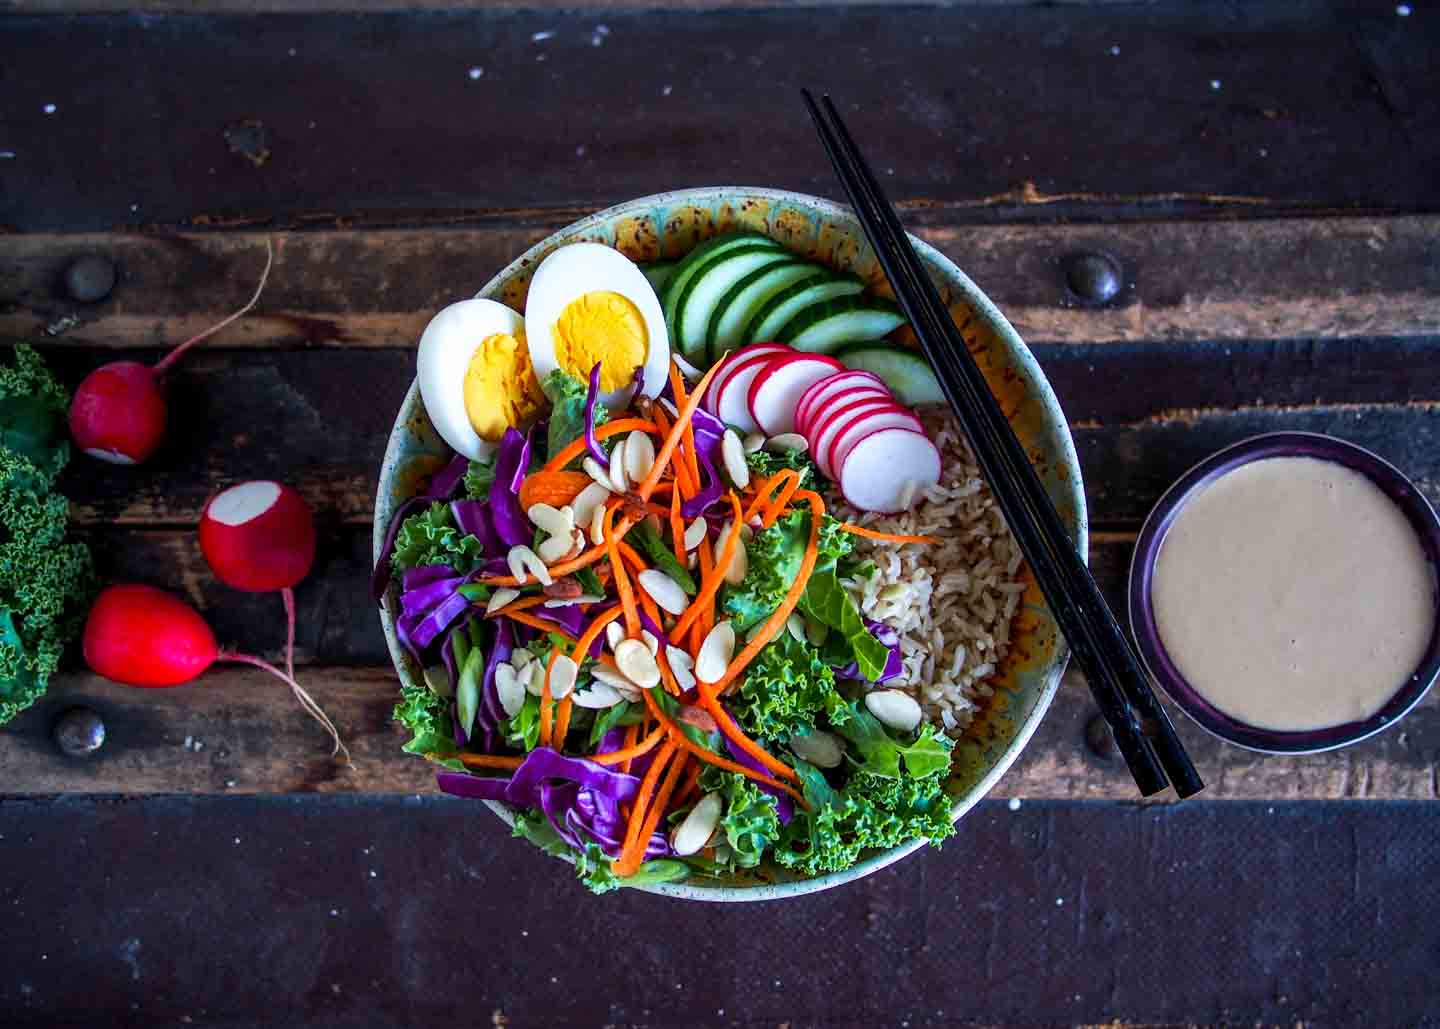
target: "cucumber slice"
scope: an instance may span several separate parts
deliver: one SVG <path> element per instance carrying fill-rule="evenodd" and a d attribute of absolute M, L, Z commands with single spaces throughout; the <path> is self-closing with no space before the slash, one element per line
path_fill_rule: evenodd
<path fill-rule="evenodd" d="M 822 279 L 798 282 L 776 294 L 754 315 L 742 335 L 746 342 L 775 341 L 792 317 L 813 304 L 839 297 L 857 294 L 863 291 L 864 285 L 859 279 L 827 272 L 827 276 Z"/>
<path fill-rule="evenodd" d="M 898 307 L 890 301 L 875 297 L 852 296 L 840 297 L 812 305 L 797 313 L 785 326 L 778 341 L 788 343 L 797 350 L 827 353 L 847 343 L 875 340 L 903 324 L 904 319 Z"/>
<path fill-rule="evenodd" d="M 740 281 L 752 272 L 790 259 L 783 249 L 768 246 L 754 245 L 736 247 L 713 255 L 695 270 L 678 299 L 671 335 L 685 358 L 698 368 L 709 365 L 706 337 L 711 318 L 722 298 Z"/>
<path fill-rule="evenodd" d="M 746 246 L 770 246 L 778 250 L 781 245 L 762 234 L 750 232 L 736 232 L 715 237 L 701 244 L 681 259 L 665 288 L 664 294 L 661 298 L 664 316 L 673 340 L 676 331 L 675 312 L 681 295 L 694 273 L 712 257 L 731 249 Z"/>
<path fill-rule="evenodd" d="M 879 376 L 899 402 L 908 406 L 944 403 L 946 399 L 935 374 L 923 354 L 888 342 L 871 341 L 846 344 L 831 354 L 849 368 L 867 371 Z"/>
<path fill-rule="evenodd" d="M 707 344 L 710 361 L 718 360 L 726 352 L 744 343 L 743 332 L 750 320 L 771 297 L 797 282 L 814 279 L 828 274 L 823 267 L 796 259 L 789 259 L 751 272 L 734 285 L 718 303 L 711 318 L 707 332 Z"/>
<path fill-rule="evenodd" d="M 673 276 L 679 263 L 673 260 L 651 262 L 640 265 L 641 270 L 658 296 L 662 295 L 666 285 Z"/>

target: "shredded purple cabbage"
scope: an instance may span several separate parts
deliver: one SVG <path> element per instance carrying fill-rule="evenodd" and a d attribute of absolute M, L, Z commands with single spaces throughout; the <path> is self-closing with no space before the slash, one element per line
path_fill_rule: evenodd
<path fill-rule="evenodd" d="M 444 579 L 456 577 L 456 573 L 450 565 L 443 563 L 416 567 L 405 571 L 402 576 L 402 590 L 407 591 L 416 590 L 431 583 Z"/>
<path fill-rule="evenodd" d="M 597 362 L 590 372 L 588 387 L 584 410 L 584 438 L 586 447 L 590 455 L 603 466 L 607 465 L 609 457 L 600 446 L 595 433 L 595 410 L 599 395 L 601 363 Z"/>
<path fill-rule="evenodd" d="M 508 622 L 496 620 L 493 641 L 488 655 L 480 690 L 480 703 L 477 708 L 475 727 L 482 737 L 482 749 L 486 752 L 493 752 L 501 723 L 507 719 L 500 701 L 495 680 L 496 669 L 499 664 L 509 662 L 514 650 L 513 637 Z"/>
<path fill-rule="evenodd" d="M 490 507 L 496 533 L 506 548 L 521 545 L 529 545 L 533 538 L 533 531 L 520 507 L 518 497 L 519 489 L 528 468 L 530 449 L 530 438 L 511 427 L 507 429 L 500 443 L 496 459 L 496 473 L 489 495 Z"/>
<path fill-rule="evenodd" d="M 582 758 L 566 757 L 549 748 L 533 749 L 509 779 L 445 772 L 437 774 L 437 784 L 442 791 L 457 796 L 503 802 L 515 807 L 542 810 L 557 833 L 572 847 L 579 850 L 592 841 L 611 859 L 619 857 L 626 825 L 620 806 L 637 795 L 641 779 L 635 775 L 622 773 Z M 663 834 L 656 832 L 648 842 L 645 854 L 647 859 L 671 853 Z"/>
<path fill-rule="evenodd" d="M 468 470 L 468 460 L 465 456 L 457 454 L 439 471 L 433 475 L 427 492 L 428 496 L 438 499 L 450 498 Z"/>
<path fill-rule="evenodd" d="M 455 500 L 450 503 L 451 513 L 457 526 L 462 533 L 475 536 L 480 543 L 484 554 L 496 555 L 505 550 L 496 531 L 489 503 L 482 500 Z"/>
<path fill-rule="evenodd" d="M 707 484 L 693 497 L 683 502 L 681 508 L 681 515 L 687 519 L 692 519 L 706 512 L 720 500 L 724 492 L 724 484 L 714 466 L 712 459 L 701 454 L 698 461 L 703 479 L 707 479 Z M 697 451 L 699 446 L 697 438 Z"/>
<path fill-rule="evenodd" d="M 638 611 L 640 621 L 643 627 L 655 636 L 659 641 L 662 650 L 671 643 L 663 629 L 657 624 L 642 609 Z"/>
<path fill-rule="evenodd" d="M 877 641 L 887 647 L 888 653 L 885 666 L 880 676 L 872 682 L 882 683 L 902 673 L 903 667 L 899 636 L 896 630 L 886 623 L 866 618 L 865 623 L 867 628 Z M 861 675 L 857 661 L 835 669 L 835 673 L 838 678 L 860 681 L 868 681 Z"/>
<path fill-rule="evenodd" d="M 398 507 L 389 525 L 379 559 L 372 572 L 371 585 L 372 598 L 377 604 L 381 601 L 391 580 L 393 568 L 392 561 L 395 543 L 404 520 L 419 507 L 431 503 L 435 499 L 426 494 L 408 499 Z"/>

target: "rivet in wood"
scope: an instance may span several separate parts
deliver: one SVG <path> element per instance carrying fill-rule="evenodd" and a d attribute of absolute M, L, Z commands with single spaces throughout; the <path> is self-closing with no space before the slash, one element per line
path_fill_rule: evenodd
<path fill-rule="evenodd" d="M 1120 292 L 1124 284 L 1123 270 L 1119 262 L 1108 254 L 1098 251 L 1084 251 L 1067 256 L 1062 262 L 1066 285 L 1073 295 L 1084 302 L 1092 304 L 1105 304 L 1114 299 Z"/>
<path fill-rule="evenodd" d="M 53 737 L 58 748 L 66 755 L 72 757 L 86 757 L 98 751 L 105 741 L 106 732 L 103 720 L 95 710 L 84 707 L 72 707 L 60 715 L 53 727 Z"/>
<path fill-rule="evenodd" d="M 1093 756 L 1104 761 L 1114 760 L 1118 752 L 1111 730 L 1103 715 L 1097 712 L 1087 720 L 1084 732 L 1086 746 Z"/>
<path fill-rule="evenodd" d="M 76 302 L 91 303 L 101 301 L 110 294 L 116 282 L 116 269 L 113 261 L 101 255 L 90 254 L 79 257 L 69 264 L 64 274 L 64 282 L 67 294 Z"/>

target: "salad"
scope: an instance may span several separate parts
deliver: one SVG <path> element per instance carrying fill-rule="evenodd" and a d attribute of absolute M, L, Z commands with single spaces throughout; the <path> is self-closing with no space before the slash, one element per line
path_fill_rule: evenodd
<path fill-rule="evenodd" d="M 897 632 L 862 614 L 855 588 L 872 570 L 854 546 L 862 536 L 923 547 L 936 540 L 872 531 L 831 513 L 841 498 L 860 511 L 903 511 L 940 477 L 940 455 L 911 408 L 940 398 L 924 359 L 877 338 L 902 324 L 896 309 L 849 278 L 797 258 L 764 236 L 738 232 L 709 241 L 678 262 L 640 267 L 612 248 L 585 242 L 556 249 L 535 271 L 523 315 L 491 300 L 460 301 L 436 315 L 419 343 L 417 379 L 428 416 L 455 455 L 393 518 L 373 582 L 376 598 L 393 597 L 397 637 L 422 671 L 423 685 L 405 686 L 394 715 L 412 734 L 405 748 L 439 765 L 438 787 L 457 796 L 503 802 L 514 814 L 514 833 L 571 862 L 592 891 L 686 878 L 722 877 L 769 862 L 807 877 L 848 868 L 866 851 L 924 837 L 937 844 L 954 831 L 944 784 L 953 745 L 906 692 L 886 686 L 903 671 Z"/>

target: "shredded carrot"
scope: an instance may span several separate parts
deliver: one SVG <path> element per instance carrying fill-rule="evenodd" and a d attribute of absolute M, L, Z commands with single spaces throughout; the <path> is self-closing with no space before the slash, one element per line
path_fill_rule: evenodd
<path fill-rule="evenodd" d="M 595 433 L 597 440 L 603 440 L 615 435 L 636 430 L 653 433 L 658 431 L 653 422 L 638 418 L 622 418 L 607 423 L 596 428 Z M 586 442 L 583 435 L 566 446 L 540 469 L 531 475 L 545 475 L 562 470 L 572 461 L 586 451 Z"/>
<path fill-rule="evenodd" d="M 688 470 L 683 462 L 676 461 L 671 471 L 675 487 L 687 499 L 695 494 L 698 490 L 698 484 L 690 480 Z M 668 435 L 672 424 L 669 419 L 666 411 L 657 405 L 652 416 L 662 438 Z"/>
<path fill-rule="evenodd" d="M 551 744 L 552 732 L 552 716 L 553 698 L 550 686 L 550 682 L 554 666 L 561 652 L 556 648 L 552 652 L 546 667 L 540 700 L 539 721 L 539 744 L 548 748 Z"/>
<path fill-rule="evenodd" d="M 679 409 L 678 416 L 657 454 L 653 467 L 636 491 L 643 502 L 648 500 L 670 464 L 685 427 L 689 425 L 705 391 L 721 366 L 723 362 L 711 367 L 700 380 L 693 392 Z"/>
<path fill-rule="evenodd" d="M 707 601 L 701 615 L 695 619 L 690 629 L 689 650 L 692 655 L 697 654 L 705 635 L 708 631 L 705 623 L 713 616 L 713 602 Z M 699 566 L 702 584 L 712 574 L 714 563 L 713 549 L 710 542 L 707 538 L 699 545 Z"/>
<path fill-rule="evenodd" d="M 479 767 L 512 769 L 518 768 L 524 759 L 518 757 L 482 754 L 462 753 L 459 756 L 462 763 L 469 767 Z"/>
<path fill-rule="evenodd" d="M 741 512 L 738 499 L 732 491 L 728 493 L 734 519 L 734 527 L 728 536 L 719 558 L 711 568 L 704 572 L 695 598 L 681 615 L 671 631 L 677 636 L 685 632 L 696 619 L 702 617 L 707 609 L 713 610 L 713 602 L 724 581 L 724 572 L 729 569 L 740 541 Z M 702 552 L 702 567 L 705 559 Z"/>
<path fill-rule="evenodd" d="M 484 617 L 488 619 L 499 617 L 511 617 L 516 613 L 540 606 L 549 598 L 542 594 L 522 597 L 493 612 L 487 613 Z"/>
<path fill-rule="evenodd" d="M 616 589 L 625 618 L 627 638 L 638 638 L 640 630 L 640 625 L 634 593 L 620 556 L 619 541 L 616 536 L 615 523 L 616 506 L 611 506 L 606 511 L 602 524 L 602 534 L 610 559 Z"/>
<path fill-rule="evenodd" d="M 672 548 L 681 564 L 685 565 L 687 558 L 687 551 L 684 544 L 685 525 L 681 513 L 680 494 L 676 491 L 672 491 L 669 513 L 669 524 L 672 537 Z"/>
<path fill-rule="evenodd" d="M 558 751 L 563 751 L 565 741 L 568 731 L 573 703 L 573 695 L 568 695 L 559 702 L 557 707 L 552 742 L 554 749 Z"/>
<path fill-rule="evenodd" d="M 524 612 L 511 612 L 508 617 L 513 621 L 526 625 L 543 633 L 556 633 L 573 642 L 573 638 L 561 625 Z"/>
<path fill-rule="evenodd" d="M 574 559 L 550 566 L 548 570 L 552 578 L 559 578 L 595 563 L 607 555 L 604 547 L 590 547 Z M 492 586 L 513 587 L 528 585 L 538 582 L 533 575 L 528 574 L 522 579 L 517 579 L 511 576 L 483 576 L 478 581 L 483 584 Z"/>
<path fill-rule="evenodd" d="M 644 860 L 644 854 L 675 789 L 692 757 L 687 753 L 682 752 L 673 760 L 658 794 L 650 805 L 639 833 L 628 854 L 622 851 L 618 874 L 633 875 Z"/>
<path fill-rule="evenodd" d="M 595 618 L 578 639 L 572 653 L 572 658 L 579 665 L 584 659 L 595 641 L 601 634 L 609 623 L 622 614 L 621 608 L 615 607 L 604 612 Z"/>
<path fill-rule="evenodd" d="M 794 483 L 794 487 L 790 491 L 791 495 L 799 485 L 799 473 L 793 468 L 782 468 L 763 482 L 757 489 L 755 494 L 744 511 L 743 520 L 747 522 L 764 508 L 768 500 L 785 482 L 790 481 Z"/>
<path fill-rule="evenodd" d="M 762 528 L 769 528 L 783 512 L 801 485 L 798 475 L 788 479 L 773 501 L 766 508 L 762 518 Z"/>
<path fill-rule="evenodd" d="M 657 627 L 662 627 L 661 615 L 657 604 L 643 586 L 637 586 L 635 591 L 641 610 Z"/>
<path fill-rule="evenodd" d="M 656 661 L 661 673 L 662 679 L 667 692 L 675 696 L 681 695 L 682 691 L 669 665 L 669 660 L 663 647 L 656 656 Z"/>
<path fill-rule="evenodd" d="M 925 535 L 909 535 L 884 532 L 849 523 L 840 523 L 839 528 L 848 533 L 868 538 L 898 543 L 937 544 L 941 542 L 937 537 Z"/>
<path fill-rule="evenodd" d="M 625 730 L 625 751 L 634 746 L 639 737 L 639 725 L 626 725 Z M 621 770 L 628 774 L 632 758 L 626 757 L 621 762 Z M 644 720 L 649 722 L 649 714 Z"/>
<path fill-rule="evenodd" d="M 692 768 L 677 796 L 676 802 L 678 806 L 683 806 L 699 793 L 699 787 L 698 780 L 704 768 L 704 763 L 697 761 Z"/>
<path fill-rule="evenodd" d="M 619 764 L 623 764 L 622 771 L 628 772 L 632 761 L 653 749 L 665 736 L 664 728 L 658 726 L 637 743 L 638 726 L 632 725 L 627 728 L 624 743 L 621 749 L 588 758 L 596 763 L 607 766 Z"/>
<path fill-rule="evenodd" d="M 647 771 L 633 800 L 626 832 L 620 854 L 612 863 L 612 869 L 619 875 L 633 874 L 622 870 L 627 862 L 627 858 L 639 838 L 649 800 L 653 793 L 662 773 L 677 749 L 676 741 L 670 740 L 665 743 Z"/>
<path fill-rule="evenodd" d="M 693 414 L 685 423 L 682 440 L 683 446 L 682 459 L 678 465 L 687 472 L 695 492 L 700 490 L 700 475 L 694 434 Z M 686 392 L 684 378 L 672 361 L 669 370 L 669 378 L 678 410 L 683 409 L 688 399 Z"/>
<path fill-rule="evenodd" d="M 637 572 L 647 569 L 649 566 L 643 556 L 627 543 L 622 540 L 616 543 L 622 558 L 628 566 Z"/>
<path fill-rule="evenodd" d="M 697 685 L 701 705 L 713 718 L 722 733 L 729 741 L 779 777 L 794 782 L 799 782 L 798 775 L 787 765 L 771 755 L 748 737 L 718 701 L 715 688 L 702 682 Z"/>
<path fill-rule="evenodd" d="M 809 504 L 812 513 L 809 539 L 797 574 L 781 603 L 738 656 L 732 659 L 723 677 L 711 686 L 716 695 L 737 677 L 782 627 L 803 593 L 817 561 L 819 532 L 825 509 L 823 500 L 814 491 L 802 490 L 795 495 Z"/>
<path fill-rule="evenodd" d="M 793 798 L 808 810 L 809 806 L 802 795 L 788 784 L 756 770 L 723 757 L 696 744 L 662 711 L 652 697 L 650 691 L 643 691 L 642 695 L 652 716 L 665 728 L 673 742 L 683 749 L 688 751 L 701 761 L 738 774 L 780 790 Z"/>

